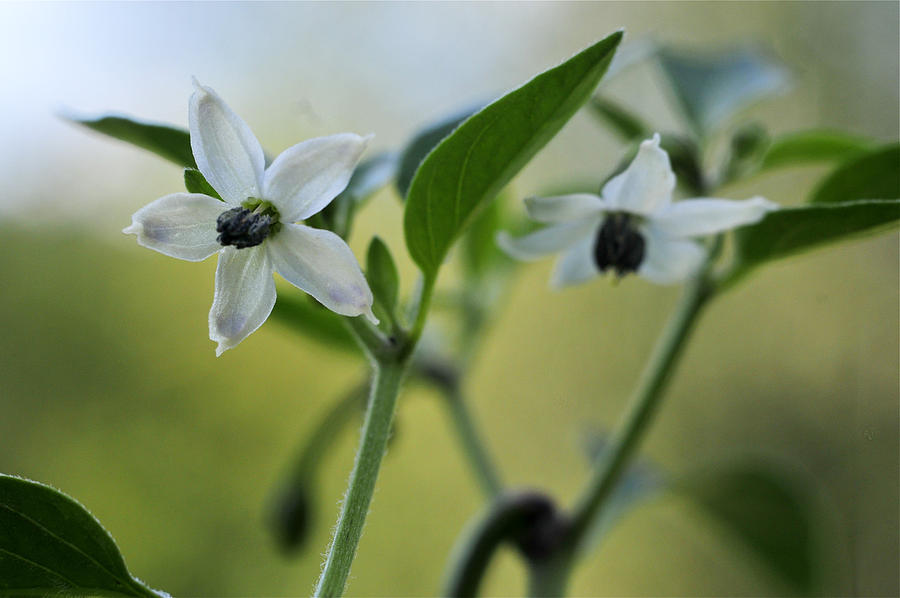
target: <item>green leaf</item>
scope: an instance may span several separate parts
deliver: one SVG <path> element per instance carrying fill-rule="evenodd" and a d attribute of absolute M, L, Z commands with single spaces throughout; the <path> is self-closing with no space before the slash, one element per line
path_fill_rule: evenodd
<path fill-rule="evenodd" d="M 394 315 L 397 302 L 399 281 L 399 275 L 393 259 L 387 245 L 377 236 L 372 238 L 368 248 L 366 273 L 368 281 L 376 301 L 386 312 L 390 316 Z"/>
<path fill-rule="evenodd" d="M 772 58 L 753 48 L 740 48 L 729 51 L 710 53 L 687 53 L 665 48 L 658 52 L 660 63 L 685 115 L 698 134 L 702 137 L 744 107 L 785 87 L 789 80 L 788 71 Z"/>
<path fill-rule="evenodd" d="M 873 140 L 866 138 L 837 131 L 823 130 L 811 130 L 789 134 L 773 140 L 763 156 L 761 164 L 761 169 L 768 169 L 802 164 L 844 160 L 871 149 L 873 145 Z"/>
<path fill-rule="evenodd" d="M 793 472 L 774 468 L 772 464 L 747 462 L 701 474 L 687 480 L 678 487 L 688 497 L 701 507 L 726 530 L 743 543 L 773 573 L 802 594 L 809 594 L 815 589 L 816 549 L 814 531 L 812 489 L 803 484 L 803 477 Z"/>
<path fill-rule="evenodd" d="M 394 178 L 398 165 L 398 156 L 391 152 L 382 152 L 364 161 L 358 165 L 350 179 L 346 188 L 320 213 L 325 221 L 326 226 L 344 238 L 348 237 L 352 228 L 352 223 L 356 210 L 369 198 L 390 182 Z"/>
<path fill-rule="evenodd" d="M 438 144 L 474 113 L 481 109 L 482 105 L 476 107 L 468 108 L 428 126 L 419 131 L 406 145 L 400 156 L 395 185 L 401 198 L 406 198 L 410 185 L 417 170 L 424 159 Z"/>
<path fill-rule="evenodd" d="M 496 260 L 504 258 L 505 254 L 500 251 L 495 242 L 497 232 L 500 228 L 502 220 L 502 210 L 503 204 L 499 201 L 494 201 L 489 204 L 474 220 L 463 237 L 461 243 L 461 250 L 462 263 L 467 275 L 474 278 L 482 276 Z"/>
<path fill-rule="evenodd" d="M 407 197 L 404 222 L 405 239 L 411 256 L 428 279 L 435 276 L 452 243 L 485 204 L 493 199 L 512 178 L 562 127 L 584 102 L 588 100 L 605 72 L 623 34 L 619 31 L 581 52 L 560 65 L 545 72 L 486 107 L 468 119 L 446 138 L 425 158 L 412 181 Z"/>
<path fill-rule="evenodd" d="M 338 349 L 350 351 L 359 351 L 359 348 L 349 331 L 345 327 L 341 317 L 322 306 L 310 298 L 303 296 L 298 296 L 296 292 L 279 292 L 272 314 L 274 319 L 311 338 Z"/>
<path fill-rule="evenodd" d="M 599 96 L 593 96 L 589 104 L 592 113 L 608 125 L 625 141 L 639 141 L 652 136 L 652 131 L 639 117 L 620 104 L 609 99 Z"/>
<path fill-rule="evenodd" d="M 877 149 L 851 159 L 843 163 L 821 182 L 809 198 L 811 203 L 825 203 L 844 202 L 861 199 L 900 199 L 900 144 L 894 143 Z"/>
<path fill-rule="evenodd" d="M 164 595 L 155 592 L 131 576 L 111 536 L 93 516 L 75 500 L 44 484 L 0 473 L 0 596 L 90 595 L 158 597 Z"/>
<path fill-rule="evenodd" d="M 92 120 L 88 119 L 74 119 L 72 120 L 93 130 L 132 144 L 152 152 L 183 167 L 197 168 L 191 149 L 189 131 L 164 125 L 141 122 L 126 117 L 108 116 Z"/>
<path fill-rule="evenodd" d="M 841 203 L 808 205 L 783 209 L 768 213 L 764 219 L 756 224 L 738 229 L 735 233 L 735 265 L 722 283 L 730 283 L 751 269 L 767 261 L 778 259 L 806 251 L 819 246 L 874 232 L 896 223 L 900 216 L 900 200 L 863 200 Z"/>
<path fill-rule="evenodd" d="M 199 170 L 192 168 L 186 168 L 184 171 L 184 178 L 185 186 L 188 192 L 204 194 L 222 201 L 222 198 L 208 182 Z"/>

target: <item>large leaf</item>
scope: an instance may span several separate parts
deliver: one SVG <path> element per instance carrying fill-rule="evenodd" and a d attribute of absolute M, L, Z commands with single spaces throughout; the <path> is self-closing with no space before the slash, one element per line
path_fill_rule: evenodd
<path fill-rule="evenodd" d="M 349 351 L 358 351 L 359 347 L 342 321 L 342 317 L 332 312 L 305 296 L 299 296 L 296 292 L 279 292 L 272 314 L 274 319 L 288 326 L 309 337 L 336 348 Z"/>
<path fill-rule="evenodd" d="M 819 246 L 880 230 L 897 222 L 900 217 L 900 200 L 862 200 L 840 203 L 807 205 L 770 212 L 757 224 L 738 229 L 735 235 L 736 248 L 735 267 L 724 282 L 731 282 L 752 268 L 770 260 L 781 258 L 806 251 Z"/>
<path fill-rule="evenodd" d="M 95 518 L 75 500 L 46 485 L 0 473 L 0 596 L 91 595 L 157 597 L 164 595 L 155 592 L 130 575 L 112 538 Z"/>
<path fill-rule="evenodd" d="M 861 199 L 900 199 L 900 144 L 890 144 L 851 159 L 841 165 L 822 181 L 813 193 L 810 199 L 811 203 L 826 203 L 843 202 Z"/>
<path fill-rule="evenodd" d="M 164 125 L 140 122 L 126 117 L 112 116 L 107 116 L 96 119 L 73 119 L 73 121 L 91 129 L 148 150 L 183 167 L 197 168 L 191 149 L 189 131 Z"/>
<path fill-rule="evenodd" d="M 395 185 L 401 197 L 405 198 L 415 173 L 426 156 L 445 138 L 474 113 L 484 106 L 480 105 L 476 107 L 468 108 L 432 124 L 418 131 L 402 150 L 397 170 Z"/>
<path fill-rule="evenodd" d="M 555 135 L 584 102 L 588 100 L 606 70 L 623 34 L 619 31 L 581 52 L 562 64 L 539 75 L 521 87 L 509 93 L 469 118 L 444 140 L 425 158 L 412 181 L 407 197 L 404 222 L 405 239 L 411 256 L 428 278 L 435 276 L 453 242 L 484 204 L 490 201 L 532 157 L 542 147 Z"/>
<path fill-rule="evenodd" d="M 814 499 L 811 488 L 804 484 L 802 476 L 764 462 L 745 462 L 691 477 L 678 487 L 762 562 L 768 569 L 801 594 L 811 594 L 815 588 L 816 559 Z"/>
<path fill-rule="evenodd" d="M 873 145 L 872 139 L 849 134 L 838 131 L 822 130 L 809 130 L 790 134 L 773 140 L 767 149 L 762 159 L 761 168 L 766 169 L 809 163 L 836 161 L 842 161 L 870 149 Z"/>
<path fill-rule="evenodd" d="M 746 106 L 785 87 L 788 81 L 788 74 L 785 68 L 763 53 L 753 48 L 742 48 L 712 53 L 687 53 L 667 48 L 658 52 L 660 63 L 687 118 L 699 134 L 704 135 Z"/>

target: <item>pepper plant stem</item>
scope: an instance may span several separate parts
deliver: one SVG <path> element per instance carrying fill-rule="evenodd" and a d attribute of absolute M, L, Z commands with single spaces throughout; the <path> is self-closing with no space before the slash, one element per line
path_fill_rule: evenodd
<path fill-rule="evenodd" d="M 465 398 L 458 389 L 445 389 L 445 402 L 454 424 L 459 440 L 475 474 L 486 498 L 491 499 L 502 493 L 503 486 L 497 471 L 476 428 L 475 422 L 472 417 L 465 402 Z"/>
<path fill-rule="evenodd" d="M 697 319 L 708 299 L 712 297 L 714 289 L 707 270 L 688 284 L 677 308 L 671 317 L 642 374 L 639 383 L 622 420 L 585 491 L 573 510 L 568 547 L 570 559 L 580 552 L 599 513 L 614 489 L 649 426 L 658 407 L 666 385 Z"/>
<path fill-rule="evenodd" d="M 406 360 L 376 360 L 374 377 L 360 445 L 332 542 L 314 595 L 318 597 L 335 597 L 343 594 L 371 501 L 381 463 L 390 433 L 397 399 L 406 368 Z"/>

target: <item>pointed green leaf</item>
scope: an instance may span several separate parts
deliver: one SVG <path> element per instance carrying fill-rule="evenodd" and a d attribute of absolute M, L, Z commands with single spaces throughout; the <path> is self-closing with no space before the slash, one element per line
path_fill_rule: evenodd
<path fill-rule="evenodd" d="M 786 69 L 772 58 L 753 48 L 741 48 L 729 51 L 710 53 L 687 53 L 667 48 L 658 52 L 659 60 L 685 115 L 698 133 L 703 136 L 741 109 L 761 98 L 779 91 L 787 85 L 789 77 Z"/>
<path fill-rule="evenodd" d="M 427 278 L 435 276 L 453 242 L 484 205 L 493 199 L 512 178 L 562 127 L 584 102 L 588 100 L 605 72 L 623 34 L 619 31 L 581 52 L 560 65 L 545 72 L 481 110 L 463 123 L 428 155 L 416 172 L 407 195 L 404 223 L 405 238 L 410 254 Z"/>
<path fill-rule="evenodd" d="M 819 204 L 851 201 L 863 199 L 900 199 L 900 144 L 890 144 L 853 158 L 843 163 L 821 182 L 810 198 L 810 202 Z"/>
<path fill-rule="evenodd" d="M 822 130 L 809 130 L 790 134 L 773 140 L 762 158 L 761 169 L 768 169 L 802 164 L 845 160 L 872 148 L 874 144 L 872 140 L 864 137 L 849 134 L 838 131 Z"/>
<path fill-rule="evenodd" d="M 359 351 L 358 346 L 342 321 L 342 317 L 332 312 L 305 296 L 298 296 L 296 292 L 279 292 L 272 314 L 274 319 L 303 334 L 320 342 L 338 349 L 350 351 Z"/>
<path fill-rule="evenodd" d="M 399 275 L 390 251 L 384 242 L 377 236 L 372 238 L 367 253 L 367 259 L 366 276 L 376 301 L 388 316 L 392 316 L 395 312 L 397 302 L 399 282 Z"/>
<path fill-rule="evenodd" d="M 773 573 L 802 594 L 809 594 L 815 589 L 816 553 L 812 502 L 812 489 L 803 484 L 803 478 L 793 472 L 776 469 L 770 464 L 746 462 L 711 471 L 688 479 L 678 487 L 727 531 L 742 542 Z"/>
<path fill-rule="evenodd" d="M 395 185 L 401 198 L 405 198 L 415 173 L 424 159 L 437 145 L 463 122 L 483 106 L 479 106 L 465 109 L 428 126 L 419 131 L 406 145 L 400 156 Z"/>
<path fill-rule="evenodd" d="M 93 130 L 132 144 L 152 152 L 183 167 L 197 168 L 191 149 L 189 131 L 164 125 L 142 122 L 125 117 L 113 116 L 108 116 L 96 119 L 74 119 L 73 121 Z"/>
<path fill-rule="evenodd" d="M 639 141 L 650 137 L 654 133 L 639 117 L 620 104 L 607 98 L 599 96 L 594 96 L 589 103 L 592 112 L 613 130 L 625 141 Z"/>
<path fill-rule="evenodd" d="M 111 536 L 91 514 L 75 500 L 46 485 L 0 473 L 0 596 L 96 595 L 154 597 L 161 596 L 130 575 L 122 557 Z"/>
<path fill-rule="evenodd" d="M 185 187 L 188 192 L 204 194 L 222 201 L 222 198 L 208 182 L 199 170 L 192 168 L 186 168 L 184 171 L 184 177 Z"/>
<path fill-rule="evenodd" d="M 805 205 L 771 212 L 759 223 L 738 229 L 735 233 L 735 267 L 727 276 L 724 282 L 730 283 L 751 269 L 767 261 L 781 258 L 806 251 L 819 246 L 878 231 L 895 224 L 900 218 L 900 200 L 862 200 L 842 203 Z"/>

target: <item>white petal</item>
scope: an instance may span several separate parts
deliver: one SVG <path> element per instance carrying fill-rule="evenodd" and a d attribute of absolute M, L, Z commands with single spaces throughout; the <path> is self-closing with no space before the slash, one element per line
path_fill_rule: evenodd
<path fill-rule="evenodd" d="M 219 215 L 229 207 L 214 198 L 202 194 L 176 193 L 158 199 L 137 211 L 132 217 L 132 224 L 122 231 L 127 234 L 135 234 L 139 244 L 169 256 L 190 261 L 199 261 L 205 259 L 223 247 L 217 242 L 216 221 Z"/>
<path fill-rule="evenodd" d="M 601 222 L 601 215 L 595 217 L 562 223 L 545 227 L 522 237 L 514 238 L 504 231 L 499 232 L 496 237 L 497 244 L 502 250 L 515 259 L 527 261 L 535 260 L 550 254 L 558 252 L 569 247 L 586 236 L 592 236 Z"/>
<path fill-rule="evenodd" d="M 282 230 L 268 240 L 266 244 L 273 264 L 278 273 L 291 283 L 311 295 L 330 310 L 343 315 L 352 316 L 365 315 L 374 322 L 378 322 L 371 311 L 373 295 L 349 246 L 338 236 L 332 232 L 294 224 L 284 224 Z"/>
<path fill-rule="evenodd" d="M 264 176 L 263 197 L 274 204 L 280 212 L 283 222 L 294 222 L 305 219 L 319 212 L 345 188 L 370 138 L 347 133 L 306 140 L 283 151 L 267 169 Z"/>
<path fill-rule="evenodd" d="M 234 347 L 263 324 L 271 312 L 276 300 L 276 293 L 272 267 L 264 245 L 237 250 L 232 247 L 225 248 L 220 254 L 216 271 L 214 300 L 209 315 L 210 339 L 218 343 L 216 354 L 220 355 L 226 350 Z"/>
<path fill-rule="evenodd" d="M 667 153 L 659 147 L 659 135 L 655 134 L 653 138 L 642 142 L 636 156 L 626 170 L 609 181 L 602 190 L 602 198 L 618 209 L 636 214 L 647 215 L 652 214 L 669 203 L 676 183 L 675 175 L 672 171 Z"/>
<path fill-rule="evenodd" d="M 705 259 L 706 253 L 703 247 L 694 241 L 671 237 L 651 227 L 646 227 L 641 231 L 645 237 L 645 257 L 638 270 L 638 274 L 657 284 L 671 284 L 683 281 L 696 272 L 700 267 Z"/>
<path fill-rule="evenodd" d="M 591 194 L 581 193 L 568 195 L 549 197 L 529 197 L 524 200 L 529 217 L 539 222 L 552 223 L 568 221 L 586 217 L 612 208 L 598 196 Z"/>
<path fill-rule="evenodd" d="M 558 288 L 583 283 L 599 274 L 594 257 L 594 247 L 596 240 L 596 234 L 584 237 L 574 245 L 567 249 L 556 263 L 551 279 L 551 286 Z"/>
<path fill-rule="evenodd" d="M 737 227 L 758 222 L 770 211 L 777 209 L 778 205 L 759 196 L 743 201 L 736 201 L 721 199 L 694 199 L 674 202 L 653 216 L 653 225 L 672 236 L 685 237 L 713 234 Z"/>
<path fill-rule="evenodd" d="M 236 205 L 250 197 L 260 197 L 265 166 L 264 153 L 258 141 L 246 123 L 235 114 L 212 89 L 200 85 L 195 81 L 196 88 L 190 99 L 189 118 L 191 146 L 198 168 L 207 180 L 226 202 Z"/>

